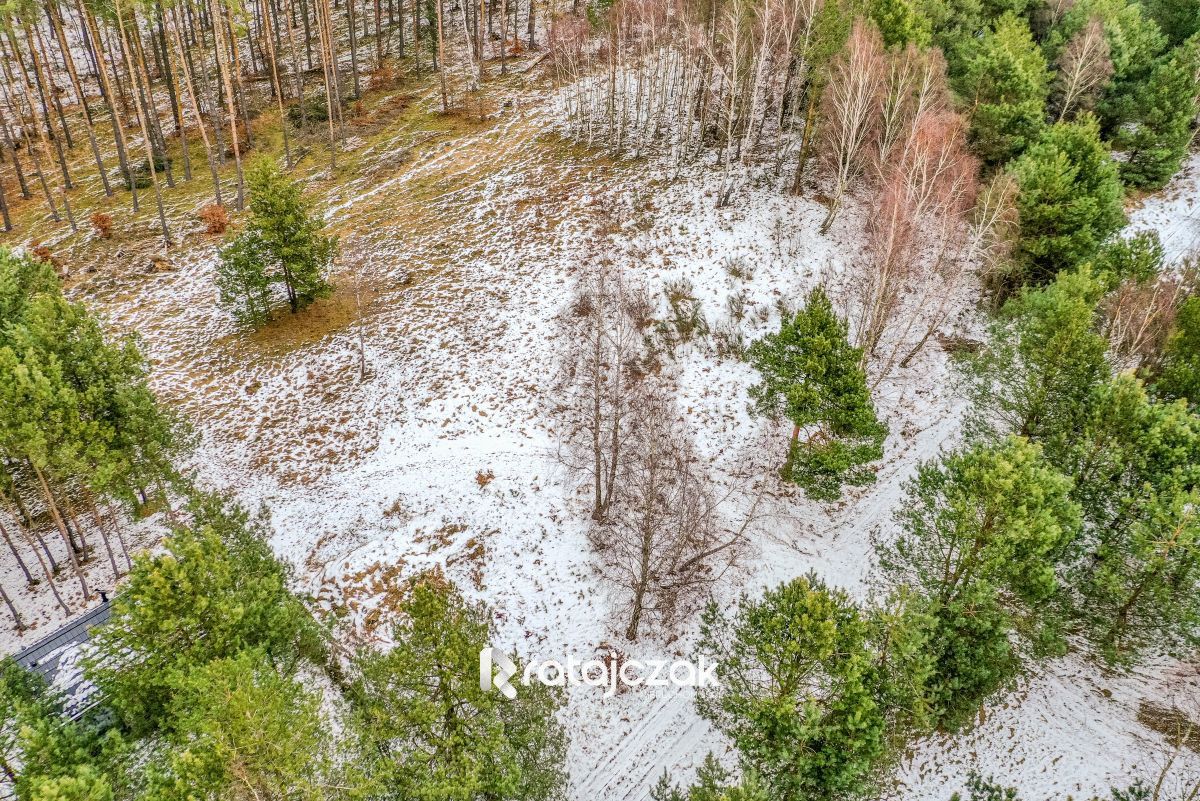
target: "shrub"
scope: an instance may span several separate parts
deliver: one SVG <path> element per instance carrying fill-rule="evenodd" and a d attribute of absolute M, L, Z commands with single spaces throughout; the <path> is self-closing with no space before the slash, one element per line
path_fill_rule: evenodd
<path fill-rule="evenodd" d="M 151 162 L 147 159 L 143 159 L 126 170 L 118 170 L 116 179 L 128 190 L 134 187 L 141 189 L 152 187 L 152 173 L 161 173 L 169 166 L 171 160 L 163 154 L 154 152 L 153 165 L 153 171 L 151 167 Z"/>
<path fill-rule="evenodd" d="M 112 216 L 106 213 L 97 211 L 90 216 L 90 222 L 98 238 L 107 239 L 111 238 L 112 234 L 113 221 Z"/>
<path fill-rule="evenodd" d="M 205 205 L 197 214 L 197 218 L 206 224 L 206 234 L 223 234 L 230 224 L 230 217 L 225 207 L 216 203 Z"/>

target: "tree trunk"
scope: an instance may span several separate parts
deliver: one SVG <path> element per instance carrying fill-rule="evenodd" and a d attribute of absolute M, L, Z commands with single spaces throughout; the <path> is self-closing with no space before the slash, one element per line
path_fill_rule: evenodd
<path fill-rule="evenodd" d="M 445 74 L 446 68 L 445 64 L 443 30 L 443 0 L 437 0 L 436 8 L 437 18 L 437 69 L 439 73 L 440 88 L 443 114 L 448 113 L 448 98 Z"/>
<path fill-rule="evenodd" d="M 138 213 L 138 197 L 125 147 L 126 137 L 121 119 L 115 107 L 115 97 L 107 73 L 102 42 L 93 17 L 82 1 L 77 0 L 77 7 L 83 20 L 87 38 L 92 41 L 92 48 L 98 63 L 98 77 L 102 93 L 105 98 L 113 128 L 115 144 L 118 156 L 119 166 L 123 175 L 127 177 L 131 192 L 133 212 Z M 116 74 L 115 63 L 113 69 Z"/>
<path fill-rule="evenodd" d="M 156 200 L 158 215 L 165 245 L 170 245 L 170 235 L 166 220 L 161 191 L 158 181 L 152 149 L 150 132 L 147 123 L 147 118 L 150 112 L 149 108 L 142 107 L 139 111 L 138 117 L 143 139 L 143 143 Z M 127 69 L 131 77 L 135 76 L 135 72 L 126 35 L 120 0 L 115 0 L 115 6 L 120 38 L 126 62 Z M 129 184 L 133 185 L 134 181 L 132 176 Z"/>
<path fill-rule="evenodd" d="M 224 90 L 237 175 L 237 184 L 236 207 L 240 212 L 244 207 L 244 181 L 239 140 L 237 129 L 237 116 L 234 105 L 234 99 L 230 74 L 230 65 L 225 61 L 224 26 L 221 15 L 217 7 L 218 0 L 210 0 L 211 15 L 213 19 L 214 45 L 218 74 Z"/>
<path fill-rule="evenodd" d="M 84 115 L 85 127 L 89 142 L 106 197 L 111 197 L 113 194 L 96 139 L 92 115 L 67 42 L 62 22 L 55 3 L 51 2 L 46 5 L 48 19 L 63 57 L 72 86 L 78 98 Z"/>
<path fill-rule="evenodd" d="M 35 580 L 12 540 L 5 526 L 0 521 L 0 534 L 9 548 L 22 571 L 25 577 L 27 584 L 34 584 Z"/>
<path fill-rule="evenodd" d="M 75 574 L 80 583 L 85 603 L 90 596 L 90 592 L 80 564 L 70 540 L 64 521 L 57 508 L 44 475 L 40 468 L 31 459 L 29 463 L 34 471 L 40 485 L 48 509 L 66 547 Z"/>
<path fill-rule="evenodd" d="M 179 30 L 178 17 L 173 15 L 169 25 L 179 61 L 179 71 L 183 74 L 185 92 L 187 95 L 190 107 L 199 128 L 214 188 L 214 198 L 217 205 L 222 205 L 222 199 L 219 175 L 213 149 L 197 99 L 191 76 L 191 71 L 185 53 L 183 42 Z"/>
<path fill-rule="evenodd" d="M 292 159 L 287 128 L 287 121 L 283 104 L 283 92 L 278 72 L 275 45 L 274 27 L 272 17 L 271 0 L 262 0 L 264 28 L 264 36 L 266 55 L 271 73 L 273 89 L 276 95 L 281 124 L 281 128 L 287 168 L 292 168 Z"/>

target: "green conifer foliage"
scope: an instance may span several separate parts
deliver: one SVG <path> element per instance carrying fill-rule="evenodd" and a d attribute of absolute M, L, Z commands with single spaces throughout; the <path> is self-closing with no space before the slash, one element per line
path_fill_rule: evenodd
<path fill-rule="evenodd" d="M 1079 534 L 1081 516 L 1078 505 L 1070 498 L 1071 481 L 1046 463 L 1037 446 L 1011 436 L 997 445 L 978 444 L 921 466 L 897 515 L 903 531 L 895 543 L 881 549 L 881 565 L 892 583 L 913 588 L 926 597 L 935 623 L 929 641 L 937 660 L 929 682 L 931 701 L 939 724 L 951 728 L 961 725 L 982 700 L 1014 675 L 1018 661 L 1009 639 L 1015 627 L 1040 637 L 1042 630 L 1053 632 L 1056 622 L 1044 613 L 1042 605 L 1057 592 L 1056 565 Z"/>
<path fill-rule="evenodd" d="M 1118 131 L 1115 142 L 1117 148 L 1126 152 L 1126 160 L 1121 166 L 1121 176 L 1128 185 L 1157 190 L 1163 187 L 1180 168 L 1193 138 L 1195 122 L 1200 108 L 1200 39 L 1193 38 L 1158 60 L 1131 102 L 1131 120 Z"/>
<path fill-rule="evenodd" d="M 802 486 L 812 498 L 837 499 L 844 484 L 860 485 L 872 482 L 875 474 L 866 465 L 880 458 L 887 429 L 876 417 L 862 365 L 862 350 L 849 345 L 846 323 L 837 317 L 827 296 L 819 287 L 811 292 L 804 308 L 782 323 L 779 331 L 750 344 L 746 358 L 759 371 L 762 380 L 749 391 L 756 412 L 773 418 L 782 416 L 794 424 L 787 461 L 783 469 L 783 477 Z"/>
<path fill-rule="evenodd" d="M 351 690 L 360 730 L 374 759 L 367 763 L 372 782 L 389 789 L 387 797 L 439 800 L 501 798 L 517 801 L 542 801 L 562 798 L 565 780 L 564 761 L 567 736 L 554 717 L 562 702 L 561 694 L 539 682 L 517 686 L 517 698 L 510 700 L 497 691 L 480 689 L 479 652 L 491 643 L 490 615 L 485 608 L 467 603 L 438 573 L 417 579 L 399 615 L 394 648 L 385 653 L 364 653 L 357 662 L 361 677 Z"/>
<path fill-rule="evenodd" d="M 222 304 L 231 309 L 239 321 L 252 326 L 261 325 L 268 318 L 272 286 L 281 286 L 293 314 L 331 291 L 326 277 L 336 251 L 336 239 L 322 234 L 322 221 L 304 196 L 299 182 L 289 179 L 272 159 L 264 156 L 253 161 L 246 173 L 250 215 L 245 228 L 221 249 L 216 278 Z"/>
<path fill-rule="evenodd" d="M 1045 283 L 1052 280 L 1059 271 L 1069 269 L 1091 258 L 1106 238 L 1124 224 L 1123 191 L 1116 164 L 1099 137 L 1099 128 L 1094 118 L 1086 116 L 1074 122 L 1054 125 L 1009 168 L 1020 186 L 1017 202 L 1020 226 L 1020 240 L 1014 253 L 1014 260 L 1021 272 L 1013 280 L 1018 283 Z"/>
<path fill-rule="evenodd" d="M 852 797 L 868 788 L 871 771 L 886 751 L 886 713 L 876 697 L 876 663 L 869 645 L 871 628 L 851 599 L 810 574 L 768 591 L 757 602 L 743 597 L 732 620 L 711 604 L 703 616 L 700 652 L 719 659 L 719 686 L 698 692 L 698 711 L 733 741 L 744 767 L 758 776 L 772 799 L 795 801 Z"/>
<path fill-rule="evenodd" d="M 1165 346 L 1161 371 L 1154 385 L 1155 392 L 1165 399 L 1184 399 L 1194 408 L 1200 408 L 1200 296 L 1193 295 L 1182 303 L 1177 314 L 1173 331 Z"/>

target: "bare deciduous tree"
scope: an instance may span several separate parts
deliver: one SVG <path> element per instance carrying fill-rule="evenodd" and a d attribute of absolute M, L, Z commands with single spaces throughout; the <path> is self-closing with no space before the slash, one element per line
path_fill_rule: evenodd
<path fill-rule="evenodd" d="M 834 180 L 827 214 L 820 231 L 827 232 L 841 207 L 844 195 L 853 180 L 860 174 L 870 158 L 874 132 L 880 121 L 881 94 L 888 68 L 881 37 L 872 24 L 860 19 L 855 22 L 849 38 L 843 50 L 833 63 L 824 96 L 822 157 Z"/>
<path fill-rule="evenodd" d="M 563 316 L 566 351 L 564 359 L 565 403 L 563 407 L 565 431 L 563 456 L 567 465 L 585 475 L 592 492 L 591 517 L 602 522 L 611 508 L 626 459 L 631 426 L 629 421 L 635 401 L 634 392 L 641 378 L 643 335 L 650 304 L 646 294 L 627 285 L 618 268 L 604 261 L 588 271 L 580 281 L 574 299 Z"/>
<path fill-rule="evenodd" d="M 1061 121 L 1093 107 L 1112 76 L 1114 69 L 1110 56 L 1110 48 L 1101 20 L 1094 16 L 1070 40 L 1059 57 L 1057 66 L 1058 71 L 1055 83 L 1055 100 L 1058 110 L 1057 119 Z"/>
<path fill-rule="evenodd" d="M 1100 304 L 1101 330 L 1110 342 L 1110 352 L 1120 369 L 1133 369 L 1153 361 L 1160 354 L 1172 330 L 1179 306 L 1200 284 L 1200 276 L 1193 267 L 1178 273 L 1163 273 L 1148 280 L 1127 279 Z"/>
<path fill-rule="evenodd" d="M 874 355 L 900 304 L 902 293 L 915 285 L 927 288 L 928 293 L 918 293 L 918 307 L 904 310 L 910 321 L 899 340 L 911 329 L 911 320 L 925 311 L 922 307 L 933 297 L 947 295 L 945 267 L 962 254 L 965 217 L 975 199 L 977 164 L 967 151 L 964 122 L 954 113 L 924 114 L 909 133 L 901 135 L 892 155 L 886 158 L 882 184 L 877 195 L 876 210 L 867 223 L 869 264 L 853 279 L 858 310 L 856 330 L 858 345 L 864 349 L 864 358 Z M 896 353 L 895 346 L 884 371 L 889 370 Z"/>
<path fill-rule="evenodd" d="M 635 412 L 630 419 L 632 452 L 608 522 L 592 527 L 589 537 L 598 554 L 601 574 L 616 587 L 626 609 L 625 638 L 635 640 L 648 618 L 670 627 L 695 606 L 695 601 L 735 564 L 744 548 L 753 511 L 736 531 L 723 529 L 717 509 L 721 504 L 668 390 L 660 379 L 648 379 L 637 387 Z"/>

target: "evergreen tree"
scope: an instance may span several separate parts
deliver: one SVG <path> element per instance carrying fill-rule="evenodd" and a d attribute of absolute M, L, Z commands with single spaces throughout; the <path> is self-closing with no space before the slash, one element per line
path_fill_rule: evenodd
<path fill-rule="evenodd" d="M 785 801 L 849 798 L 868 789 L 873 768 L 885 754 L 886 718 L 876 696 L 876 662 L 868 645 L 871 629 L 847 594 L 831 589 L 810 574 L 768 591 L 756 602 L 743 596 L 731 621 L 711 603 L 703 615 L 699 650 L 718 659 L 719 686 L 697 691 L 697 710 L 733 741 L 744 769 L 758 776 L 770 798 Z"/>
<path fill-rule="evenodd" d="M 379 755 L 368 766 L 372 782 L 386 789 L 380 798 L 474 801 L 496 798 L 531 801 L 563 798 L 566 735 L 554 717 L 562 701 L 554 689 L 537 682 L 519 687 L 517 698 L 510 700 L 499 693 L 481 689 L 478 677 L 480 651 L 491 644 L 488 610 L 469 604 L 437 574 L 430 574 L 416 581 L 398 616 L 394 648 L 385 653 L 362 653 L 357 661 L 360 677 L 351 691 L 367 753 Z"/>
<path fill-rule="evenodd" d="M 1108 660 L 1115 662 L 1130 661 L 1148 648 L 1163 650 L 1182 647 L 1181 653 L 1192 653 L 1200 638 L 1200 490 L 1149 497 L 1120 537 L 1103 531 L 1084 589 L 1086 600 L 1082 607 L 1093 626 L 1094 636 Z"/>
<path fill-rule="evenodd" d="M 231 310 L 238 323 L 252 328 L 260 326 L 268 321 L 272 305 L 272 280 L 267 271 L 269 257 L 260 239 L 255 233 L 247 231 L 231 240 L 218 251 L 218 265 L 215 280 L 221 305 Z"/>
<path fill-rule="evenodd" d="M 1193 138 L 1196 118 L 1200 110 L 1200 38 L 1195 37 L 1157 61 L 1147 80 L 1139 88 L 1131 103 L 1131 120 L 1118 131 L 1114 146 L 1127 152 L 1127 159 L 1121 166 L 1121 176 L 1128 185 L 1156 189 L 1163 187 L 1180 168 Z"/>
<path fill-rule="evenodd" d="M 896 516 L 904 529 L 895 545 L 883 551 L 884 568 L 900 583 L 913 585 L 941 605 L 959 597 L 965 589 L 977 583 L 1004 589 L 1006 596 L 1030 609 L 1052 596 L 1056 588 L 1055 563 L 1079 533 L 1080 509 L 1070 498 L 1071 480 L 1045 463 L 1040 448 L 1019 437 L 1008 437 L 996 446 L 979 444 L 920 466 L 915 478 L 908 485 L 906 499 Z"/>
<path fill-rule="evenodd" d="M 1042 289 L 1027 289 L 1005 306 L 1001 315 L 992 325 L 987 343 L 981 352 L 964 365 L 965 390 L 973 405 L 966 424 L 969 434 L 991 438 L 1014 433 L 1041 444 L 1054 464 L 1058 464 L 1064 448 L 1078 436 L 1089 398 L 1094 389 L 1108 378 L 1109 370 L 1106 360 L 1107 341 L 1094 331 L 1094 307 L 1104 288 L 1086 272 L 1062 273 L 1054 283 Z"/>
<path fill-rule="evenodd" d="M 875 24 L 881 35 L 884 43 L 888 48 L 901 47 L 911 44 L 921 47 L 928 47 L 932 37 L 932 30 L 929 18 L 921 12 L 913 0 L 870 0 L 867 10 L 870 18 Z"/>
<path fill-rule="evenodd" d="M 307 609 L 288 591 L 288 573 L 268 549 L 263 522 L 251 523 L 242 510 L 214 499 L 201 499 L 193 507 L 194 522 L 190 527 L 178 527 L 164 543 L 162 554 L 138 557 L 122 594 L 114 601 L 110 622 L 97 633 L 86 667 L 87 675 L 101 689 L 127 726 L 139 734 L 154 731 L 166 721 L 177 686 L 193 668 L 213 660 L 232 657 L 245 648 L 260 647 L 273 659 L 285 664 L 304 656 L 317 661 L 322 655 L 321 637 Z"/>
<path fill-rule="evenodd" d="M 1157 231 L 1149 230 L 1139 232 L 1131 236 L 1119 236 L 1105 243 L 1092 261 L 1092 271 L 1108 291 L 1115 289 L 1126 279 L 1141 282 L 1155 279 L 1163 267 L 1165 253 Z"/>
<path fill-rule="evenodd" d="M 782 323 L 779 331 L 752 343 L 747 352 L 748 361 L 759 371 L 762 381 L 748 390 L 756 412 L 774 418 L 782 415 L 793 423 L 788 458 L 782 472 L 784 478 L 802 486 L 811 497 L 826 500 L 839 498 L 843 484 L 862 485 L 874 481 L 874 473 L 865 465 L 880 458 L 887 428 L 877 419 L 861 364 L 863 351 L 848 344 L 846 323 L 835 315 L 830 300 L 819 287 L 811 292 L 804 308 Z"/>
<path fill-rule="evenodd" d="M 331 290 L 325 278 L 336 250 L 336 239 L 321 234 L 321 220 L 304 197 L 299 183 L 286 177 L 273 160 L 264 156 L 252 162 L 246 174 L 250 197 L 250 217 L 244 231 L 235 237 L 221 250 L 216 279 L 222 303 L 231 308 L 240 321 L 258 325 L 266 319 L 270 287 L 277 284 L 283 287 L 292 313 L 297 312 Z"/>
<path fill-rule="evenodd" d="M 146 801 L 172 801 L 184 798 L 286 798 L 301 801 L 323 801 L 329 797 L 325 787 L 341 785 L 332 781 L 333 757 L 328 725 L 319 713 L 320 697 L 287 675 L 281 675 L 262 649 L 252 649 L 193 667 L 177 681 L 170 711 L 170 751 L 163 763 L 151 769 Z"/>
<path fill-rule="evenodd" d="M 1200 31 L 1200 5 L 1191 0 L 1142 0 L 1142 4 L 1150 17 L 1156 21 L 1162 31 L 1169 39 L 1171 45 L 1177 46 Z"/>
<path fill-rule="evenodd" d="M 1061 462 L 1075 482 L 1074 496 L 1081 505 L 1086 526 L 1081 558 L 1072 572 L 1072 582 L 1078 593 L 1077 611 L 1104 654 L 1113 661 L 1129 661 L 1145 650 L 1187 643 L 1196 636 L 1200 610 L 1200 544 L 1197 540 L 1196 497 L 1200 490 L 1200 417 L 1188 411 L 1183 402 L 1154 402 L 1137 379 L 1127 373 L 1096 388 L 1087 405 L 1087 415 L 1080 432 L 1064 450 Z"/>
<path fill-rule="evenodd" d="M 657 783 L 650 791 L 651 801 L 769 801 L 770 797 L 753 772 L 749 772 L 740 783 L 734 784 L 730 773 L 709 752 L 696 773 L 695 783 L 685 789 L 671 783 L 669 775 L 665 770 Z"/>
<path fill-rule="evenodd" d="M 1176 317 L 1173 330 L 1164 349 L 1161 368 L 1153 387 L 1156 394 L 1165 399 L 1185 399 L 1194 408 L 1200 408 L 1200 295 L 1192 295 L 1181 304 Z"/>
<path fill-rule="evenodd" d="M 956 88 L 970 109 L 970 141 L 977 155 L 989 166 L 999 165 L 1020 154 L 1038 139 L 1044 127 L 1051 77 L 1045 57 L 1034 42 L 1027 24 L 1015 14 L 1007 13 L 1000 17 L 993 26 L 965 55 Z"/>
<path fill-rule="evenodd" d="M 928 598 L 933 625 L 927 640 L 935 661 L 927 687 L 936 718 L 943 727 L 956 728 L 968 718 L 980 702 L 1014 675 L 1019 662 L 1010 640 L 1017 625 L 1046 645 L 1045 634 L 1055 631 L 1055 622 L 1042 612 L 1043 606 L 1056 592 L 1055 565 L 1079 533 L 1080 508 L 1069 497 L 1071 481 L 1046 464 L 1037 447 L 1012 436 L 997 446 L 981 444 L 920 466 L 897 517 L 904 529 L 895 544 L 881 549 L 881 565 L 893 584 L 911 586 Z"/>
<path fill-rule="evenodd" d="M 1084 117 L 1072 123 L 1060 123 L 1047 130 L 1010 168 L 1019 185 L 1017 204 L 1020 221 L 1020 239 L 1012 257 L 1020 272 L 1014 278 L 1021 283 L 1047 283 L 1061 270 L 1073 267 L 1092 257 L 1106 238 L 1124 224 L 1123 191 L 1116 164 L 1100 140 L 1098 126 L 1094 118 Z"/>

